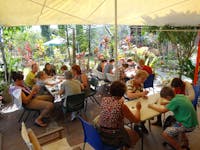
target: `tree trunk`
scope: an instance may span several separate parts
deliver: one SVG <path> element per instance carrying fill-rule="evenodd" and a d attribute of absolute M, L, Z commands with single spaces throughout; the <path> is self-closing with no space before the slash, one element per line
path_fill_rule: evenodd
<path fill-rule="evenodd" d="M 3 62 L 4 66 L 4 78 L 6 83 L 8 83 L 8 73 L 6 59 L 4 49 L 3 43 L 0 42 L 0 47 L 2 55 Z"/>
<path fill-rule="evenodd" d="M 2 31 L 3 33 L 1 26 L 0 28 L 0 48 L 2 55 L 2 57 L 4 65 L 4 78 L 6 83 L 8 83 L 8 75 L 7 64 L 5 54 L 4 48 L 2 40 Z"/>
<path fill-rule="evenodd" d="M 90 62 L 91 48 L 91 25 L 89 25 L 88 34 L 88 52 L 89 50 L 88 59 L 87 66 L 87 70 L 89 70 L 90 66 Z"/>
<path fill-rule="evenodd" d="M 68 26 L 66 24 L 65 28 L 67 41 L 66 46 L 67 44 L 67 51 L 69 60 L 69 64 L 72 65 L 71 58 L 71 56 L 69 46 L 69 39 L 68 30 Z"/>
<path fill-rule="evenodd" d="M 72 63 L 75 64 L 76 64 L 76 43 L 75 32 L 75 28 L 73 28 L 73 37 L 72 35 L 73 41 L 73 58 Z"/>

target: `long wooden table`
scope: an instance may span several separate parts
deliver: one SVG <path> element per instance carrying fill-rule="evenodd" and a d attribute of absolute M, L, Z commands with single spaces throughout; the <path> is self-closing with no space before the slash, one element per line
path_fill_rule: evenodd
<path fill-rule="evenodd" d="M 66 80 L 62 80 L 62 82 L 58 82 L 61 80 L 57 77 L 55 77 L 47 79 L 47 82 L 51 84 L 55 84 L 54 83 L 56 84 L 54 86 L 46 85 L 45 86 L 48 91 L 54 98 L 54 103 L 59 102 L 63 99 L 63 97 L 59 95 L 58 96 L 58 92 L 61 88 L 61 84 Z"/>
<path fill-rule="evenodd" d="M 148 104 L 157 103 L 158 106 L 163 107 L 165 106 L 160 105 L 160 96 L 157 92 L 157 94 L 150 95 L 149 94 L 148 99 L 141 98 L 133 100 L 128 101 L 124 103 L 128 106 L 128 108 L 134 113 L 136 110 L 136 104 L 138 101 L 141 102 L 142 107 L 141 110 L 141 121 L 149 120 L 150 119 L 160 114 L 159 112 L 152 109 L 148 107 Z"/>
<path fill-rule="evenodd" d="M 151 131 L 150 124 L 151 126 L 150 122 L 150 119 L 161 114 L 161 113 L 152 109 L 148 107 L 148 104 L 156 103 L 158 106 L 163 107 L 165 106 L 161 105 L 160 106 L 160 102 L 164 100 L 162 99 L 161 99 L 159 94 L 152 94 L 154 95 L 150 95 L 149 94 L 148 99 L 141 98 L 133 100 L 132 100 L 125 102 L 125 103 L 132 112 L 135 113 L 136 109 L 136 104 L 137 102 L 141 102 L 142 107 L 141 110 L 141 114 L 140 118 L 141 122 L 148 120 L 149 122 L 149 128 Z M 142 136 L 141 137 L 141 150 L 143 150 L 143 134 L 141 129 Z"/>

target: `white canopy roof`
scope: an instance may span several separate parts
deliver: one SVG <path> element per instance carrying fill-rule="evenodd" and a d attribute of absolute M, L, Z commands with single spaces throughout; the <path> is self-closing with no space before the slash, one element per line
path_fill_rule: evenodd
<path fill-rule="evenodd" d="M 114 12 L 115 0 L 0 0 L 0 25 L 12 26 L 27 25 L 34 25 L 57 24 L 114 24 Z M 168 24 L 173 25 L 192 25 L 196 26 L 200 24 L 200 7 L 199 0 L 117 0 L 118 24 L 131 25 L 164 25 Z"/>

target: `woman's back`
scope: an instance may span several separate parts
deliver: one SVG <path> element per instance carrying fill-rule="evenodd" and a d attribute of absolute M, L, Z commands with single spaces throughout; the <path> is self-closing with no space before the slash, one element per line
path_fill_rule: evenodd
<path fill-rule="evenodd" d="M 124 116 L 123 118 L 122 108 L 123 102 L 119 100 L 114 99 L 114 97 L 104 97 L 102 100 L 101 105 L 101 109 L 99 121 L 99 125 L 103 127 L 117 129 L 123 127 L 123 120 Z"/>

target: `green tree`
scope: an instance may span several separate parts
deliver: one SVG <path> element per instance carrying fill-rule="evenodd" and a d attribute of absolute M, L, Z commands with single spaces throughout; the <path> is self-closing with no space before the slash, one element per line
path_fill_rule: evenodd
<path fill-rule="evenodd" d="M 41 30 L 41 34 L 44 39 L 44 41 L 49 41 L 51 38 L 50 26 L 48 25 L 42 25 L 40 26 Z M 47 48 L 47 56 L 50 56 L 54 55 L 53 50 L 51 48 Z"/>
<path fill-rule="evenodd" d="M 81 25 L 76 25 L 76 37 L 77 47 L 77 51 L 82 52 L 82 51 L 86 51 L 88 47 L 88 34 L 85 26 Z"/>
<path fill-rule="evenodd" d="M 158 39 L 160 43 L 170 42 L 172 45 L 178 61 L 178 72 L 180 77 L 182 77 L 182 75 L 184 75 L 193 79 L 194 67 L 191 62 L 190 59 L 191 56 L 194 52 L 196 50 L 195 45 L 195 39 L 197 35 L 197 27 L 185 26 L 179 27 L 175 27 L 167 25 L 166 26 L 160 27 L 151 27 L 150 30 L 151 31 L 158 34 Z"/>
<path fill-rule="evenodd" d="M 9 83 L 11 79 L 11 72 L 13 71 L 13 67 L 15 63 L 16 65 L 18 61 L 18 58 L 15 58 L 10 54 L 14 48 L 15 44 L 14 39 L 15 34 L 21 32 L 21 33 L 30 28 L 31 27 L 1 27 L 2 32 L 0 32 L 1 36 L 0 41 L 0 47 L 2 55 L 4 65 L 4 69 L 5 81 Z M 6 56 L 7 54 L 7 58 Z M 11 57 L 8 57 L 9 56 Z"/>
<path fill-rule="evenodd" d="M 41 30 L 41 34 L 45 39 L 46 41 L 50 40 L 51 35 L 50 30 L 50 26 L 48 25 L 42 25 L 40 26 Z"/>

